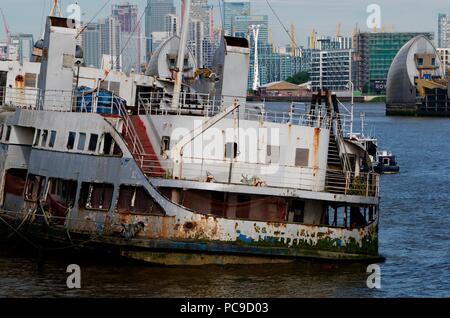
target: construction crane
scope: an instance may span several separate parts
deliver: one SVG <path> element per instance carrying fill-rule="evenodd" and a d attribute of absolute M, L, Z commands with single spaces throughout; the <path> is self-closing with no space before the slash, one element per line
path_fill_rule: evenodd
<path fill-rule="evenodd" d="M 5 58 L 8 58 L 9 56 L 9 50 L 11 42 L 11 38 L 10 29 L 7 23 L 3 10 L 0 7 L 0 12 L 2 16 L 4 26 L 6 37 L 6 47 Z"/>
<path fill-rule="evenodd" d="M 0 7 L 0 12 L 2 16 L 4 26 L 6 37 L 7 42 L 10 43 L 10 38 L 11 38 L 10 34 L 10 30 L 5 17 L 3 10 Z"/>
<path fill-rule="evenodd" d="M 315 49 L 316 47 L 316 32 L 313 28 L 311 36 L 311 49 Z"/>
<path fill-rule="evenodd" d="M 295 54 L 295 28 L 294 24 L 291 24 L 291 57 L 294 58 Z"/>

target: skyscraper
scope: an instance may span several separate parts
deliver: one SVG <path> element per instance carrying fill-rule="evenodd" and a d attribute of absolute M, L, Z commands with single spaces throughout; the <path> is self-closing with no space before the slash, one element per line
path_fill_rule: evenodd
<path fill-rule="evenodd" d="M 260 45 L 267 45 L 269 37 L 268 36 L 268 26 L 269 24 L 267 15 L 242 15 L 240 16 L 234 16 L 232 21 L 232 25 L 233 33 L 230 34 L 233 36 L 247 38 L 252 33 L 249 33 L 249 28 L 252 26 L 259 26 L 259 30 L 258 41 Z M 250 44 L 253 45 L 253 43 Z"/>
<path fill-rule="evenodd" d="M 191 19 L 189 29 L 188 46 L 193 54 L 196 60 L 197 67 L 203 67 L 204 62 L 203 55 L 203 42 L 205 38 L 204 34 L 204 30 L 203 21 L 196 19 Z"/>
<path fill-rule="evenodd" d="M 197 39 L 201 42 L 195 44 L 201 51 L 202 62 L 197 64 L 200 67 L 204 66 L 209 67 L 212 65 L 214 36 L 213 32 L 214 28 L 214 20 L 213 7 L 208 4 L 208 0 L 192 0 L 191 15 L 193 19 L 200 21 L 203 28 L 202 32 L 197 32 L 196 36 L 201 35 L 202 37 Z"/>
<path fill-rule="evenodd" d="M 191 17 L 198 20 L 202 21 L 203 25 L 203 32 L 205 37 L 209 37 L 211 31 L 210 31 L 213 26 L 211 26 L 212 8 L 209 4 L 208 6 L 208 0 L 192 0 L 191 9 Z"/>
<path fill-rule="evenodd" d="M 119 21 L 122 50 L 122 62 L 123 60 L 122 71 L 128 72 L 132 69 L 139 69 L 139 65 L 141 64 L 141 28 L 138 22 L 138 6 L 130 4 L 127 2 L 116 4 L 112 5 L 112 17 Z"/>
<path fill-rule="evenodd" d="M 147 0 L 147 5 L 145 15 L 145 32 L 147 51 L 151 51 L 152 46 L 151 39 L 153 32 L 164 32 L 165 28 L 165 18 L 167 14 L 175 14 L 176 11 L 173 0 Z"/>
<path fill-rule="evenodd" d="M 119 70 L 121 69 L 120 61 L 121 47 L 121 35 L 120 24 L 119 20 L 115 17 L 107 17 L 98 21 L 99 26 L 100 38 L 100 46 L 101 60 L 104 54 L 110 56 L 111 60 L 114 65 L 114 69 Z"/>
<path fill-rule="evenodd" d="M 136 25 L 138 21 L 138 6 L 130 4 L 127 1 L 123 3 L 115 4 L 112 7 L 112 16 L 117 18 L 120 23 L 121 32 L 125 32 L 130 33 L 137 29 Z"/>
<path fill-rule="evenodd" d="M 100 47 L 100 31 L 98 23 L 89 23 L 86 27 L 83 33 L 83 40 L 84 60 L 84 64 L 89 67 L 93 67 L 98 68 L 100 67 L 101 48 Z"/>
<path fill-rule="evenodd" d="M 223 0 L 223 20 L 225 35 L 233 35 L 233 18 L 236 16 L 246 16 L 250 15 L 250 0 Z"/>
<path fill-rule="evenodd" d="M 165 17 L 165 27 L 164 31 L 168 33 L 169 36 L 178 35 L 180 31 L 180 23 L 179 18 L 177 15 L 173 14 L 167 14 Z"/>
<path fill-rule="evenodd" d="M 449 48 L 450 46 L 450 14 L 439 14 L 438 17 L 438 47 L 441 48 Z"/>

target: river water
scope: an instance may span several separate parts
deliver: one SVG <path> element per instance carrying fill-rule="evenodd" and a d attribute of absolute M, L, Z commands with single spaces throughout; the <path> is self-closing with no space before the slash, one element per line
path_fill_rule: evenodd
<path fill-rule="evenodd" d="M 87 258 L 80 259 L 78 255 L 45 255 L 43 265 L 38 268 L 34 251 L 19 250 L 0 244 L 0 297 L 450 297 L 450 159 L 450 119 L 438 118 L 419 118 L 385 117 L 383 104 L 365 104 L 355 106 L 355 128 L 359 127 L 359 113 L 364 112 L 367 125 L 374 127 L 381 146 L 394 152 L 401 166 L 401 174 L 382 176 L 381 204 L 380 253 L 386 257 L 386 262 L 381 264 L 381 289 L 369 289 L 366 284 L 367 276 L 367 264 L 339 264 L 323 262 L 300 261 L 292 264 L 247 266 L 210 266 L 189 268 L 149 266 L 114 261 L 109 259 Z M 66 286 L 66 266 L 73 263 L 81 265 L 81 290 L 69 290 Z M 286 105 L 271 105 L 275 108 L 282 108 Z"/>

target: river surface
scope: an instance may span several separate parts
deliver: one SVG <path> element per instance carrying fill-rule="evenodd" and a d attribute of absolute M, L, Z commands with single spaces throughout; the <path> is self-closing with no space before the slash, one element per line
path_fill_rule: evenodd
<path fill-rule="evenodd" d="M 366 284 L 367 276 L 367 264 L 341 264 L 305 261 L 281 265 L 235 266 L 208 266 L 191 268 L 147 266 L 94 258 L 81 258 L 76 255 L 45 255 L 43 265 L 38 267 L 35 252 L 24 250 L 18 251 L 13 247 L 0 245 L 0 297 L 450 297 L 450 159 L 450 119 L 438 118 L 419 118 L 385 117 L 383 104 L 366 104 L 355 106 L 355 128 L 359 128 L 359 113 L 364 112 L 367 125 L 374 128 L 381 147 L 394 151 L 401 166 L 401 174 L 382 176 L 381 201 L 380 250 L 387 262 L 381 264 L 381 289 L 369 289 Z M 80 265 L 82 289 L 70 291 L 66 286 L 66 266 L 73 263 Z M 273 108 L 282 109 L 287 105 L 272 105 Z"/>

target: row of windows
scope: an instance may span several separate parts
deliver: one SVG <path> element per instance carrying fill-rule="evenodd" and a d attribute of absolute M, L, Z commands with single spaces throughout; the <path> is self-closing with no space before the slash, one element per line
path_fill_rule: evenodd
<path fill-rule="evenodd" d="M 55 144 L 56 136 L 56 131 L 52 130 L 50 132 L 50 139 L 48 136 L 50 131 L 46 130 L 37 129 L 33 143 L 33 146 L 37 146 L 53 148 Z M 48 146 L 47 144 L 48 141 Z"/>
<path fill-rule="evenodd" d="M 98 147 L 99 141 L 99 135 L 94 133 L 89 134 L 89 141 L 87 142 L 88 138 L 88 134 L 84 133 L 78 133 L 78 140 L 76 132 L 69 132 L 66 147 L 67 150 L 75 150 L 81 151 L 96 152 Z M 54 148 L 57 136 L 57 132 L 53 130 L 50 131 L 45 129 L 37 129 L 33 143 L 33 146 L 38 146 L 43 147 Z M 122 153 L 119 147 L 115 142 L 113 138 L 110 133 L 106 133 L 102 135 L 102 149 L 100 149 L 102 154 L 111 155 L 117 155 L 121 156 Z M 87 150 L 85 149 L 87 144 Z"/>
<path fill-rule="evenodd" d="M 120 185 L 116 207 L 116 211 L 120 213 L 163 214 L 161 207 L 155 202 L 144 187 L 140 186 L 124 185 Z M 80 209 L 108 211 L 111 207 L 114 189 L 114 185 L 106 183 L 100 183 L 82 182 L 80 187 L 79 204 Z M 68 180 L 57 178 L 48 178 L 48 188 L 47 197 L 45 200 L 47 207 L 54 216 L 58 212 L 54 209 L 59 205 L 64 205 L 63 209 L 74 206 L 78 187 L 78 182 L 75 180 Z M 44 192 L 45 178 L 44 176 L 29 174 L 25 185 L 24 198 L 28 201 L 36 203 Z"/>

